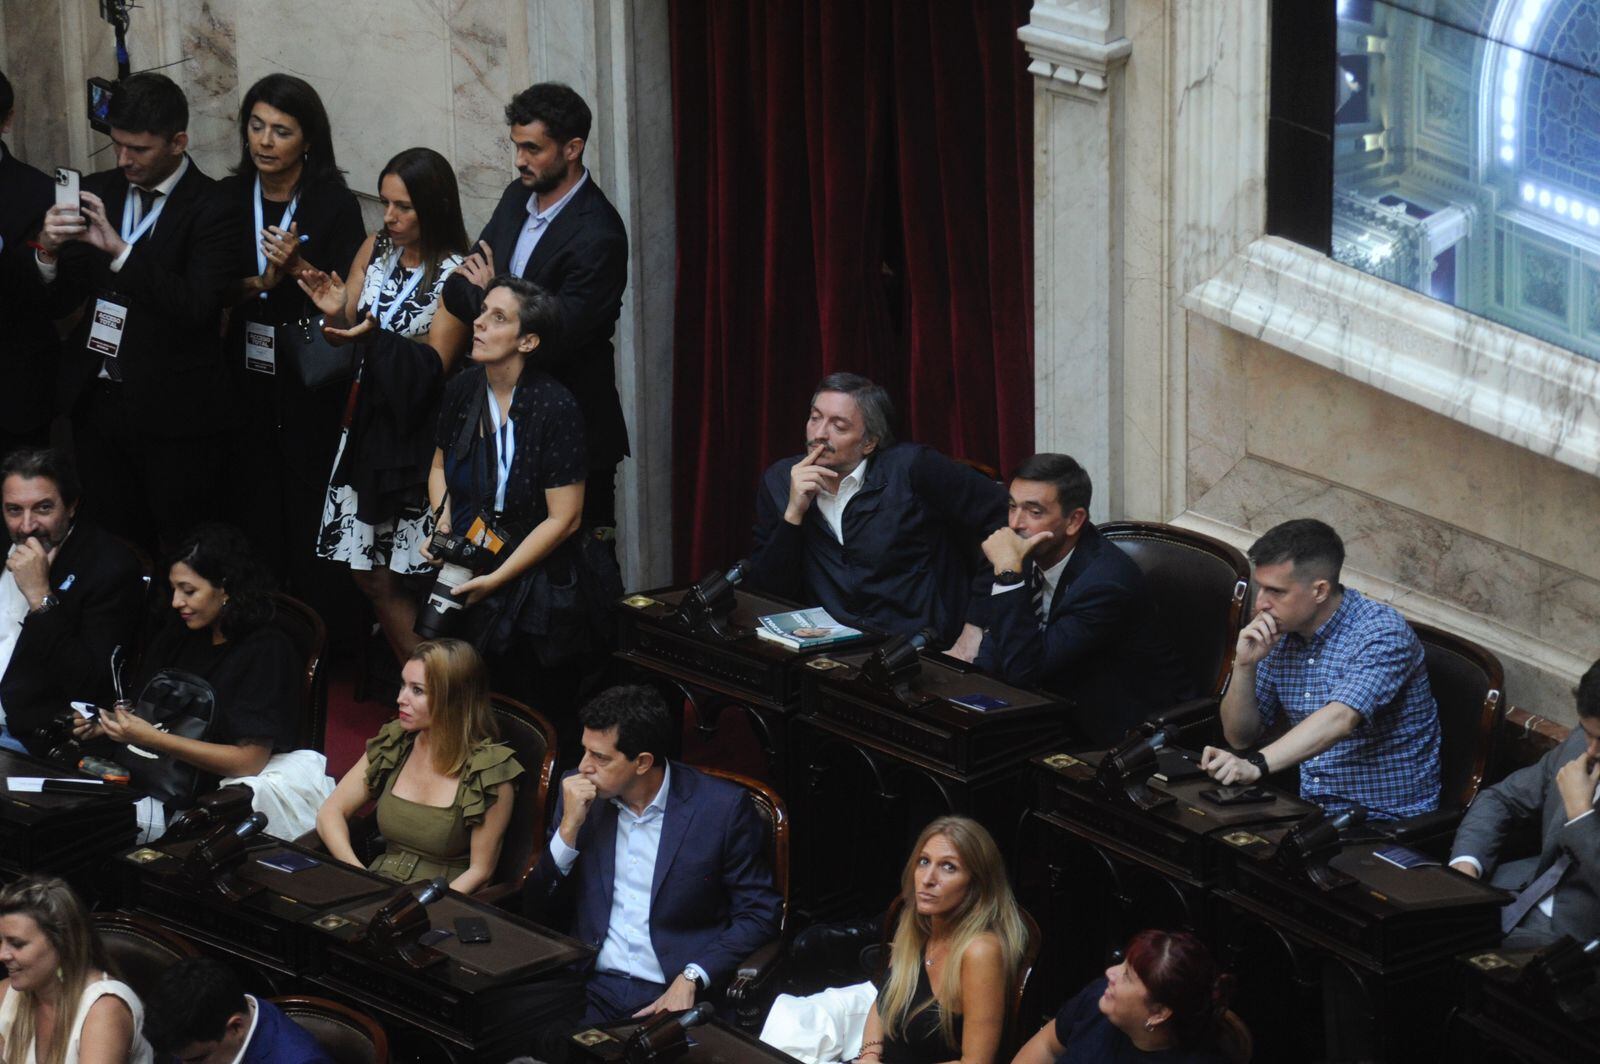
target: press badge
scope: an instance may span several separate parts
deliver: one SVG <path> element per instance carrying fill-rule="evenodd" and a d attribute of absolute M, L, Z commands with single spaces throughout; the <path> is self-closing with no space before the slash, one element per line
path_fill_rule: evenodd
<path fill-rule="evenodd" d="M 126 324 L 127 308 L 103 298 L 97 298 L 94 314 L 87 340 L 87 346 L 90 351 L 109 359 L 115 359 L 118 355 Z"/>
<path fill-rule="evenodd" d="M 245 360 L 247 369 L 269 375 L 275 375 L 275 342 L 274 327 L 247 320 L 245 324 L 244 345 Z"/>

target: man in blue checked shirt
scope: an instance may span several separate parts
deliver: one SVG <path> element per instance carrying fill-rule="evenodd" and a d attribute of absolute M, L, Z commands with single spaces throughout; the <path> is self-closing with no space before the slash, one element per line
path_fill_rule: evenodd
<path fill-rule="evenodd" d="M 1249 550 L 1256 586 L 1256 615 L 1238 636 L 1231 683 L 1220 707 L 1225 738 L 1240 754 L 1208 746 L 1202 754 L 1201 766 L 1222 785 L 1255 783 L 1269 773 L 1300 764 L 1301 796 L 1334 814 L 1360 804 L 1373 819 L 1401 818 L 1436 809 L 1440 792 L 1440 730 L 1419 641 L 1398 612 L 1338 583 L 1345 550 L 1335 530 L 1320 521 L 1299 518 L 1271 528 Z M 1246 750 L 1282 717 L 1289 730 L 1258 750 Z"/>

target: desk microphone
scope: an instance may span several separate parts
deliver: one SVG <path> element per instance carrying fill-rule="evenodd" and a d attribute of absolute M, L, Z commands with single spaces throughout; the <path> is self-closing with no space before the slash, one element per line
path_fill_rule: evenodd
<path fill-rule="evenodd" d="M 1367 821 L 1368 813 L 1365 807 L 1357 805 L 1337 815 L 1328 821 L 1328 826 L 1335 831 L 1342 833 L 1345 829 L 1359 825 Z"/>
<path fill-rule="evenodd" d="M 683 1013 L 654 1018 L 636 1030 L 625 1045 L 625 1056 L 629 1064 L 662 1064 L 683 1055 L 688 1050 L 686 1030 L 705 1023 L 714 1016 L 715 1009 L 710 1001 L 702 1001 Z"/>
<path fill-rule="evenodd" d="M 248 839 L 264 831 L 268 823 L 268 818 L 260 812 L 252 812 L 249 816 L 239 823 L 233 830 L 233 835 L 241 840 Z"/>
<path fill-rule="evenodd" d="M 447 890 L 447 884 L 444 876 L 438 876 L 430 880 L 416 897 L 417 904 L 424 906 L 430 905 L 444 895 Z"/>

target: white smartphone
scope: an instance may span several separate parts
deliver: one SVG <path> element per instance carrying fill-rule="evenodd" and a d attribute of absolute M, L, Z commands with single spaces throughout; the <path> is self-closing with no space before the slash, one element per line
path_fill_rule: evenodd
<path fill-rule="evenodd" d="M 55 205 L 60 206 L 67 206 L 77 210 L 80 206 L 80 196 L 81 174 L 75 168 L 57 167 L 55 171 Z"/>
<path fill-rule="evenodd" d="M 97 707 L 89 703 L 78 701 L 72 701 L 70 707 L 86 720 L 93 720 L 97 718 L 98 711 Z"/>

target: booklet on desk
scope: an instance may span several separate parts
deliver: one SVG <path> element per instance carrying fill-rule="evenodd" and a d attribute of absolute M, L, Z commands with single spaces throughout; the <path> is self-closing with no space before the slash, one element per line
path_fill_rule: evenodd
<path fill-rule="evenodd" d="M 840 624 L 821 607 L 762 616 L 756 632 L 759 638 L 782 645 L 794 650 L 806 650 L 851 641 L 862 637 L 862 631 Z"/>

